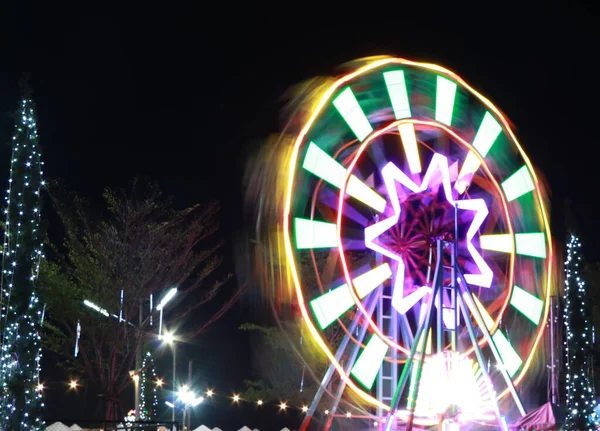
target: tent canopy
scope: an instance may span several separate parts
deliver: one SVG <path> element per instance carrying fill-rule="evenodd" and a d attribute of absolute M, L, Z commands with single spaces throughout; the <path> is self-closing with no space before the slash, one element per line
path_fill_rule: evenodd
<path fill-rule="evenodd" d="M 564 411 L 559 407 L 549 402 L 532 411 L 514 423 L 509 425 L 509 429 L 517 431 L 531 431 L 535 430 L 540 431 L 554 431 L 562 429 L 562 425 L 564 424 Z"/>

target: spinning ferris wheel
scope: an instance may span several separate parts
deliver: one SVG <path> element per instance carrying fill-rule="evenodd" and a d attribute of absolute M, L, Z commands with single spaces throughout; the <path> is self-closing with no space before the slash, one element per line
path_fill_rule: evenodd
<path fill-rule="evenodd" d="M 454 73 L 435 65 L 394 58 L 374 61 L 341 78 L 326 90 L 296 139 L 289 161 L 283 222 L 286 257 L 297 299 L 308 330 L 331 364 L 311 407 L 304 427 L 313 415 L 328 383 L 339 375 L 338 396 L 330 410 L 329 426 L 344 390 L 349 390 L 373 408 L 372 418 L 389 429 L 397 423 L 432 425 L 442 420 L 455 421 L 504 422 L 497 401 L 508 400 L 524 415 L 516 387 L 524 380 L 543 333 L 548 310 L 552 246 L 547 215 L 537 175 L 501 111 Z M 316 276 L 317 284 L 303 282 Z M 343 339 L 332 336 L 343 332 Z"/>

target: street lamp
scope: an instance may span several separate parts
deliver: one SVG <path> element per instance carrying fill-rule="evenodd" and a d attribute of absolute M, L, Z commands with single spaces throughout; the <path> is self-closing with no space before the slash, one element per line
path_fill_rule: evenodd
<path fill-rule="evenodd" d="M 160 312 L 159 323 L 159 339 L 162 335 L 162 323 L 163 309 L 166 305 L 174 296 L 177 292 L 177 287 L 176 289 L 175 287 L 168 290 L 159 303 L 156 308 L 156 310 Z"/>
<path fill-rule="evenodd" d="M 181 387 L 178 393 L 179 400 L 183 402 L 183 418 L 182 422 L 185 427 L 186 421 L 186 417 L 187 415 L 188 425 L 187 427 L 189 431 L 190 425 L 190 417 L 189 408 L 194 407 L 198 405 L 204 401 L 204 396 L 196 396 L 195 392 L 189 389 L 185 385 Z"/>
<path fill-rule="evenodd" d="M 165 343 L 171 347 L 172 351 L 172 365 L 173 371 L 172 369 L 173 374 L 172 379 L 173 379 L 172 384 L 173 393 L 172 394 L 172 403 L 175 404 L 176 398 L 176 354 L 176 350 L 175 337 L 173 333 L 166 331 L 162 338 Z M 172 414 L 172 422 L 175 422 L 175 410 L 173 407 Z M 162 307 L 161 312 L 162 314 Z"/>

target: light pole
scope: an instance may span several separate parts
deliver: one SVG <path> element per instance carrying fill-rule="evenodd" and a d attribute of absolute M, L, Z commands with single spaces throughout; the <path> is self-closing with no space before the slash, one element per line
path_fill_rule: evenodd
<path fill-rule="evenodd" d="M 173 287 L 167 291 L 156 308 L 156 310 L 160 312 L 159 323 L 159 338 L 162 337 L 162 323 L 163 309 L 166 305 L 174 296 L 177 292 L 177 288 Z"/>
<path fill-rule="evenodd" d="M 134 381 L 134 400 L 136 420 L 139 420 L 140 414 L 139 410 L 140 398 L 140 390 L 139 373 L 141 369 L 142 357 L 143 337 L 147 334 L 143 332 L 142 302 L 139 303 L 139 325 L 137 329 L 140 333 L 141 338 L 137 343 L 135 355 L 135 369 L 130 374 Z M 95 304 L 87 299 L 83 301 L 84 305 L 107 317 L 112 317 L 135 328 L 135 325 L 123 319 L 122 313 L 123 299 L 123 290 L 121 290 L 121 310 L 118 316 L 110 313 L 105 309 Z M 162 330 L 162 317 L 163 309 L 170 300 L 174 297 L 177 292 L 177 288 L 173 287 L 168 290 L 163 296 L 159 304 L 157 305 L 156 310 L 160 312 L 159 340 L 161 338 Z M 173 344 L 173 372 L 175 376 L 175 348 Z"/>
<path fill-rule="evenodd" d="M 165 343 L 171 347 L 172 351 L 172 365 L 173 371 L 172 369 L 173 374 L 172 379 L 173 379 L 172 384 L 172 402 L 174 406 L 176 399 L 176 349 L 175 336 L 171 333 L 165 330 L 165 334 L 161 337 Z M 175 410 L 173 407 L 172 412 L 172 422 L 175 423 Z"/>
<path fill-rule="evenodd" d="M 183 402 L 183 424 L 185 428 L 189 431 L 190 427 L 190 407 L 194 407 L 198 405 L 203 402 L 204 398 L 203 396 L 196 396 L 195 392 L 190 389 L 185 385 L 181 387 L 181 388 L 178 394 L 179 399 Z M 186 417 L 187 419 L 187 428 L 186 425 Z"/>

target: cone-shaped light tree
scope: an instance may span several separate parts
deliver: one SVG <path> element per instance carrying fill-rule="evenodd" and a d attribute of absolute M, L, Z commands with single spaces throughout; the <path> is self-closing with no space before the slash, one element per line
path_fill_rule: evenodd
<path fill-rule="evenodd" d="M 17 113 L 13 138 L 9 180 L 4 209 L 6 219 L 2 259 L 1 288 L 2 293 L 1 314 L 2 333 L 0 363 L 0 430 L 35 430 L 42 429 L 41 411 L 43 403 L 39 378 L 41 351 L 39 330 L 43 319 L 43 311 L 35 289 L 40 260 L 43 256 L 40 231 L 41 189 L 44 184 L 42 177 L 43 171 L 34 102 L 26 96 L 21 102 Z"/>
<path fill-rule="evenodd" d="M 12 141 L 9 181 L 4 206 L 5 228 L 2 257 L 1 290 L 2 294 L 1 310 L 0 399 L 0 430 L 41 430 L 43 426 L 41 411 L 43 407 L 42 390 L 39 380 L 41 351 L 39 330 L 43 319 L 43 310 L 36 292 L 36 284 L 40 261 L 43 257 L 40 229 L 41 189 L 44 185 L 42 178 L 43 170 L 34 103 L 30 98 L 26 97 L 21 100 L 15 120 L 15 129 Z"/>
<path fill-rule="evenodd" d="M 583 276 L 583 262 L 581 254 L 581 244 L 577 236 L 571 234 L 568 238 L 566 251 L 565 272 L 565 292 L 564 320 L 566 335 L 565 339 L 566 365 L 566 418 L 565 429 L 582 431 L 595 430 L 597 425 L 597 419 L 594 412 L 595 402 L 594 388 L 591 376 L 592 334 L 593 329 L 590 313 L 591 309 Z"/>

